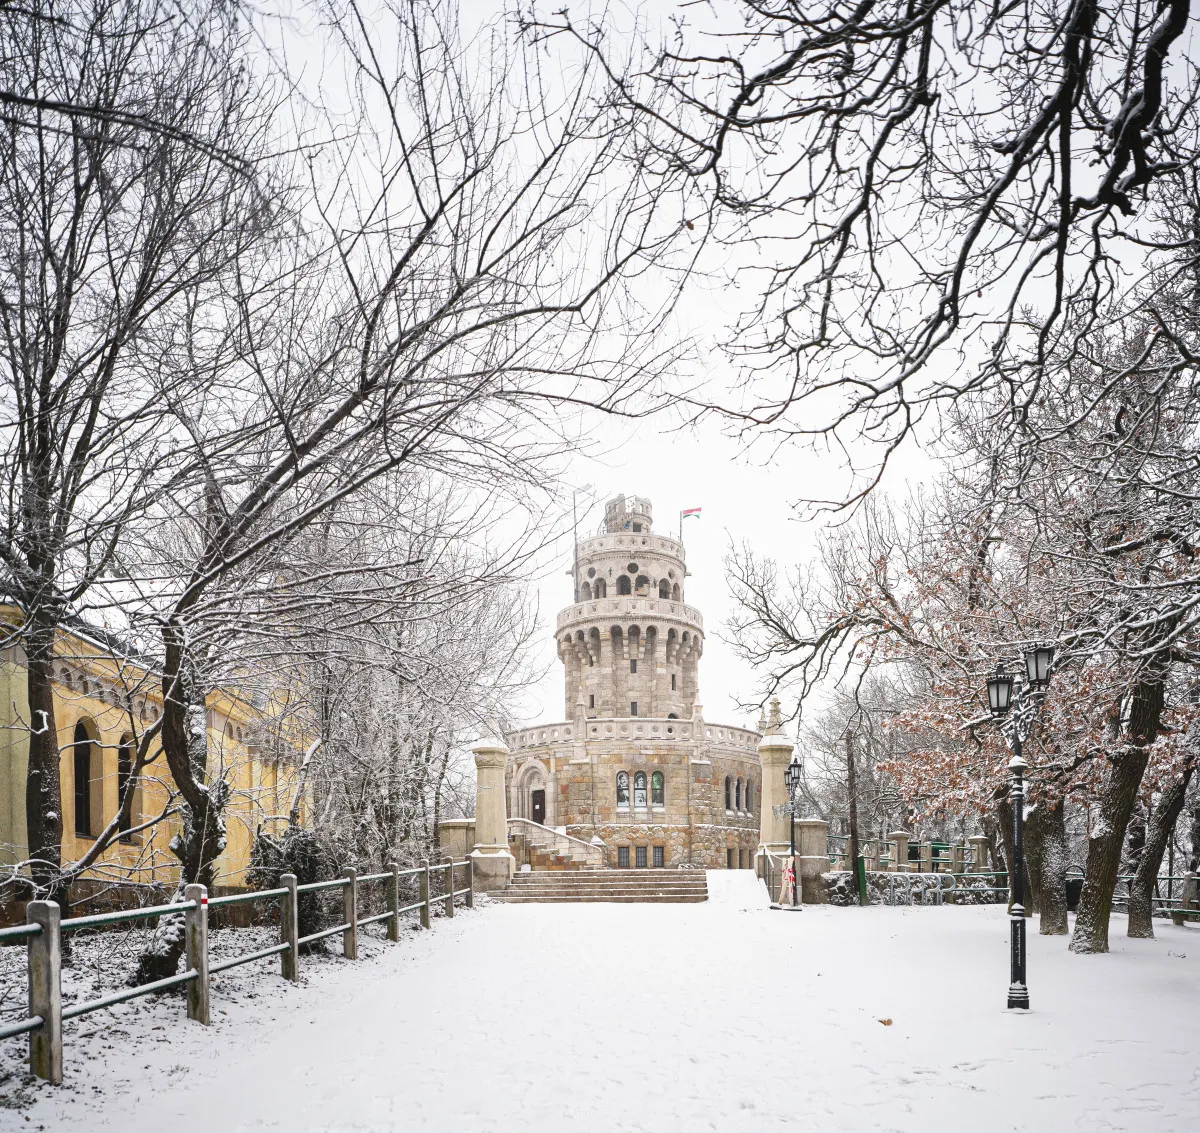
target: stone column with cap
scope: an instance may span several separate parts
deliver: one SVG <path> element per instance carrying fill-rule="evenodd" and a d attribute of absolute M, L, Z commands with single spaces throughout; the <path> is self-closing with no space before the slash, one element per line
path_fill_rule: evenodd
<path fill-rule="evenodd" d="M 486 738 L 471 746 L 477 771 L 475 834 L 476 841 L 471 854 L 475 889 L 493 891 L 505 888 L 509 883 L 515 869 L 515 860 L 508 848 L 505 772 L 510 752 L 501 739 Z"/>
<path fill-rule="evenodd" d="M 763 734 L 757 749 L 762 772 L 761 793 L 759 805 L 760 836 L 755 865 L 757 875 L 764 876 L 764 858 L 767 849 L 777 856 L 788 853 L 790 844 L 789 821 L 787 813 L 776 814 L 776 807 L 782 808 L 789 801 L 784 775 L 793 753 L 793 744 L 782 735 L 782 725 L 778 699 L 771 703 L 771 718 L 759 724 Z"/>

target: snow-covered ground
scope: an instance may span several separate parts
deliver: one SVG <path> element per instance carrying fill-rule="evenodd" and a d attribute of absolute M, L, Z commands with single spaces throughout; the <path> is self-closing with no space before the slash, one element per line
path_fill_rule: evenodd
<path fill-rule="evenodd" d="M 709 874 L 712 899 L 703 905 L 486 905 L 393 945 L 372 945 L 367 960 L 313 963 L 299 988 L 270 975 L 222 1000 L 222 976 L 214 977 L 215 1024 L 207 1029 L 186 1022 L 179 1001 L 131 1008 L 120 1016 L 118 1033 L 98 1026 L 101 1015 L 67 1024 L 66 1086 L 42 1089 L 25 1111 L 0 1110 L 0 1128 L 171 1133 L 247 1133 L 267 1130 L 398 1131 L 722 1131 L 793 1129 L 962 1133 L 1106 1130 L 1194 1133 L 1200 1123 L 1200 930 L 1156 923 L 1157 941 L 1128 941 L 1116 920 L 1109 956 L 1068 955 L 1064 940 L 1030 936 L 1031 1013 L 1006 1012 L 1007 924 L 1003 907 L 808 909 L 797 915 L 769 911 L 748 872 Z"/>

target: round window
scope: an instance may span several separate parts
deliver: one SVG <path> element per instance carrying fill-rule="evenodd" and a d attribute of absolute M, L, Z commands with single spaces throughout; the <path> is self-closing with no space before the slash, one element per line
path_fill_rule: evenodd
<path fill-rule="evenodd" d="M 673 569 L 668 571 L 668 577 L 674 580 L 675 576 Z"/>
<path fill-rule="evenodd" d="M 595 576 L 596 572 L 595 567 L 589 567 L 587 573 L 588 577 L 591 578 Z"/>
<path fill-rule="evenodd" d="M 636 574 L 639 568 L 637 562 L 632 562 L 627 565 L 627 570 L 632 574 Z"/>

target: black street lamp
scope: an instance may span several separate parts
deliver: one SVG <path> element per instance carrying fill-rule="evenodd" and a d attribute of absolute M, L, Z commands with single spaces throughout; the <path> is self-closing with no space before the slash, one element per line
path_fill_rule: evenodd
<path fill-rule="evenodd" d="M 1012 903 L 1010 914 L 1010 984 L 1007 1003 L 1008 1008 L 1028 1009 L 1030 1005 L 1026 976 L 1026 931 L 1024 901 L 1025 886 L 1023 848 L 1024 804 L 1025 791 L 1024 774 L 1028 766 L 1022 755 L 1022 743 L 1030 734 L 1045 697 L 1050 678 L 1053 660 L 1053 647 L 1039 646 L 1024 653 L 1026 681 L 1020 684 L 1000 666 L 987 681 L 989 711 L 1000 723 L 1000 729 L 1014 755 L 1008 765 L 1011 777 L 1010 792 L 1013 815 L 1013 848 L 1010 877 Z"/>
<path fill-rule="evenodd" d="M 793 756 L 785 772 L 784 777 L 789 799 L 790 835 L 790 851 L 793 875 L 792 898 L 792 909 L 798 908 L 798 899 L 799 879 L 796 863 L 795 814 L 797 804 L 797 798 L 802 778 L 802 767 L 797 753 L 793 751 Z"/>

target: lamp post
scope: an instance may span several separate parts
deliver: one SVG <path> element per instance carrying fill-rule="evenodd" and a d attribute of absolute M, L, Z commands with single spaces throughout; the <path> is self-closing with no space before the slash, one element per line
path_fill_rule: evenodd
<path fill-rule="evenodd" d="M 1051 674 L 1053 651 L 1052 647 L 1040 646 L 1024 652 L 1025 682 L 1018 682 L 1000 666 L 987 681 L 989 708 L 1013 754 L 1008 766 L 1011 775 L 1010 790 L 1013 815 L 1013 849 L 1010 876 L 1012 903 L 1010 915 L 1010 984 L 1007 1001 L 1008 1008 L 1028 1009 L 1030 1005 L 1026 976 L 1026 931 L 1024 901 L 1025 884 L 1023 850 L 1024 802 L 1025 794 L 1024 775 L 1028 765 L 1022 756 L 1022 744 L 1029 736 L 1045 697 Z"/>
<path fill-rule="evenodd" d="M 798 897 L 799 879 L 796 863 L 795 812 L 797 805 L 797 797 L 802 777 L 802 767 L 797 753 L 793 752 L 792 758 L 785 772 L 785 783 L 789 798 L 790 843 L 791 866 L 793 873 L 792 898 L 791 908 L 795 909 L 799 907 Z"/>

